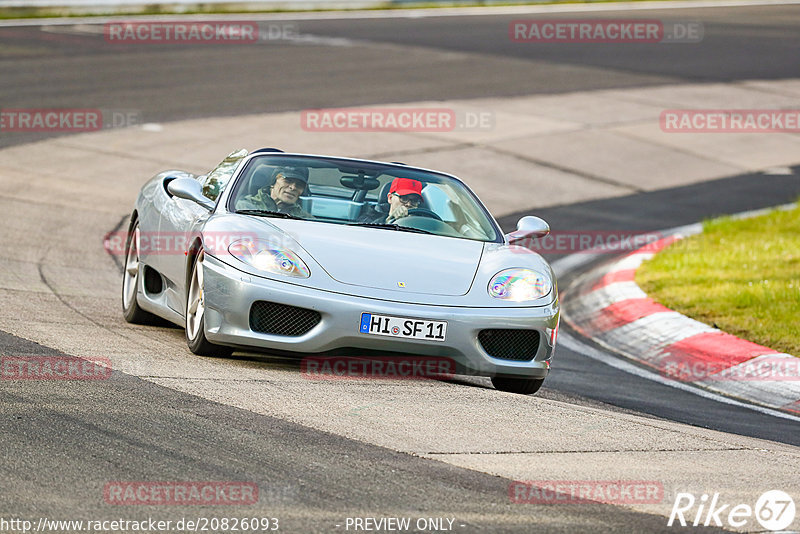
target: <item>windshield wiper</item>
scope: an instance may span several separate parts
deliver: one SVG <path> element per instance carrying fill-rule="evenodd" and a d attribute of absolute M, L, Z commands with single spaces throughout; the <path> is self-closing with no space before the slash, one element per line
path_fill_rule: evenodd
<path fill-rule="evenodd" d="M 234 213 L 243 214 L 259 216 L 274 217 L 292 219 L 307 220 L 307 219 L 283 212 L 267 210 L 251 209 L 246 209 L 242 210 L 238 210 Z"/>
<path fill-rule="evenodd" d="M 411 227 L 402 226 L 397 224 L 383 223 L 350 223 L 347 225 L 354 226 L 358 226 L 376 228 L 381 228 L 414 233 L 419 233 L 433 235 L 440 235 L 433 232 L 417 228 Z"/>

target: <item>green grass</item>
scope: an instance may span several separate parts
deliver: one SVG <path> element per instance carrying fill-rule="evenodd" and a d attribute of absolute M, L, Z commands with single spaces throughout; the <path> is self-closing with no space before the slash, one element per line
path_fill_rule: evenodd
<path fill-rule="evenodd" d="M 727 217 L 704 222 L 704 233 L 677 242 L 643 264 L 636 274 L 636 281 L 648 295 L 667 307 L 732 334 L 779 351 L 800 356 L 800 206 L 788 211 L 774 211 L 759 217 L 737 220 Z"/>

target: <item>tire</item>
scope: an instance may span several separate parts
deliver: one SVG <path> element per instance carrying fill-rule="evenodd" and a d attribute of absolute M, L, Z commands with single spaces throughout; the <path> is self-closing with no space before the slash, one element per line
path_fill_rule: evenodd
<path fill-rule="evenodd" d="M 185 330 L 187 345 L 192 353 L 203 356 L 228 356 L 233 352 L 232 348 L 217 345 L 208 341 L 205 335 L 205 309 L 203 291 L 203 264 L 204 254 L 202 249 L 195 258 L 187 290 L 186 305 L 186 326 Z"/>
<path fill-rule="evenodd" d="M 497 390 L 507 392 L 525 395 L 536 393 L 540 389 L 544 382 L 544 379 L 526 378 L 496 377 L 491 378 L 492 383 Z"/>
<path fill-rule="evenodd" d="M 127 322 L 135 324 L 155 324 L 159 322 L 159 318 L 141 308 L 138 304 L 138 287 L 140 282 L 139 247 L 139 226 L 138 221 L 134 220 L 127 237 L 125 251 L 125 263 L 123 268 L 122 301 L 123 316 Z"/>

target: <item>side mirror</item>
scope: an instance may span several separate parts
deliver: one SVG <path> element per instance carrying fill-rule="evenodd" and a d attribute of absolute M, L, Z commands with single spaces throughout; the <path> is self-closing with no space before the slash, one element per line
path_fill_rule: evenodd
<path fill-rule="evenodd" d="M 178 178 L 169 182 L 167 186 L 169 193 L 176 197 L 192 201 L 209 210 L 213 210 L 215 203 L 203 195 L 202 190 L 202 186 L 197 180 L 190 178 Z"/>
<path fill-rule="evenodd" d="M 515 244 L 528 239 L 534 239 L 547 236 L 550 232 L 550 228 L 547 222 L 540 218 L 533 216 L 525 216 L 520 219 L 517 224 L 517 230 L 506 235 L 507 242 L 510 244 Z"/>

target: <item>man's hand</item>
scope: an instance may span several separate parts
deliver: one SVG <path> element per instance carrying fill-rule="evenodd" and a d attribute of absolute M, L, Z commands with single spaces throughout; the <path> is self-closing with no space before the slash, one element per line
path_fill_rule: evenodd
<path fill-rule="evenodd" d="M 408 210 L 403 204 L 399 204 L 393 208 L 390 212 L 387 218 L 387 222 L 408 216 Z"/>

